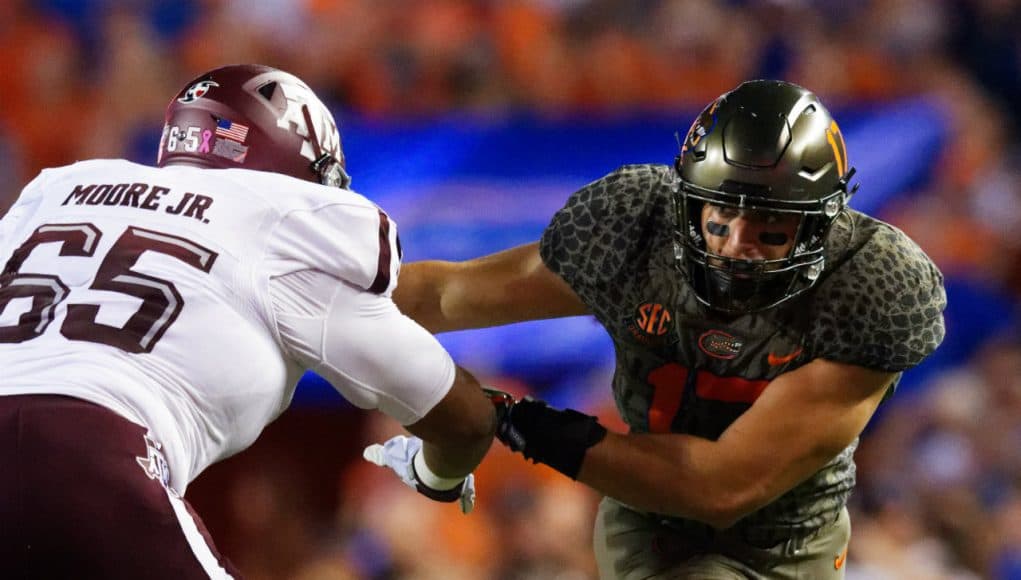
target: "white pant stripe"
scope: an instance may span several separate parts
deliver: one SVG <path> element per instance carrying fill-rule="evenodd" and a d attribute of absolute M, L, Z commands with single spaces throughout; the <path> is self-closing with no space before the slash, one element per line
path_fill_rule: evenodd
<path fill-rule="evenodd" d="M 182 500 L 168 491 L 167 496 L 185 535 L 186 540 L 202 566 L 212 580 L 233 580 L 232 576 L 221 566 L 200 532 L 195 521 Z"/>

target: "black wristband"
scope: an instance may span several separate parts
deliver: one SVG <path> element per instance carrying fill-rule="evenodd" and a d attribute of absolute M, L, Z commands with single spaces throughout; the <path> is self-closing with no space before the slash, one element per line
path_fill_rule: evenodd
<path fill-rule="evenodd" d="M 571 409 L 561 410 L 552 408 L 543 401 L 525 398 L 512 406 L 498 430 L 497 437 L 514 451 L 520 451 L 527 459 L 547 465 L 571 478 L 576 479 L 587 450 L 598 443 L 606 436 L 607 430 L 598 422 L 597 418 Z"/>
<path fill-rule="evenodd" d="M 416 485 L 416 491 L 428 498 L 435 501 L 449 503 L 459 501 L 464 484 L 463 480 L 459 485 L 447 490 L 437 490 L 429 487 L 422 483 L 414 464 L 412 460 L 411 467 Z"/>

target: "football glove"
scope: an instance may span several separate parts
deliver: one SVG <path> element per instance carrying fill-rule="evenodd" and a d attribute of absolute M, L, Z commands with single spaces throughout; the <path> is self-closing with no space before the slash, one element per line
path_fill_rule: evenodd
<path fill-rule="evenodd" d="M 529 397 L 516 402 L 509 394 L 486 388 L 487 393 L 497 406 L 498 414 L 497 438 L 513 452 L 520 452 L 526 459 L 545 464 L 571 478 L 576 480 L 587 450 L 601 441 L 606 435 L 607 431 L 595 417 L 570 409 L 561 410 L 550 407 L 546 402 Z"/>
<path fill-rule="evenodd" d="M 398 435 L 382 444 L 371 444 L 363 450 L 363 457 L 372 464 L 391 469 L 406 485 L 432 500 L 443 502 L 458 502 L 462 513 L 467 514 L 473 510 L 475 503 L 475 490 L 474 475 L 470 474 L 460 483 L 452 488 L 444 490 L 434 489 L 423 483 L 415 467 L 415 458 L 421 452 L 422 442 L 421 438 Z"/>

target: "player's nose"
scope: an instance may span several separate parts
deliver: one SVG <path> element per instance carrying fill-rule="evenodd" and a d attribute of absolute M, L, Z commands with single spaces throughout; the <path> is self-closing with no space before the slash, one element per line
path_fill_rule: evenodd
<path fill-rule="evenodd" d="M 760 233 L 757 225 L 744 217 L 737 217 L 729 222 L 729 234 L 723 247 L 722 254 L 727 257 L 742 259 L 761 259 L 763 255 L 759 238 Z"/>

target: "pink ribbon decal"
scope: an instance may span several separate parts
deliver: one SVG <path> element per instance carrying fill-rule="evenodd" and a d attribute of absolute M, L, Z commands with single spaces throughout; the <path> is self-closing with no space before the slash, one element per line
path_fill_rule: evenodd
<path fill-rule="evenodd" d="M 210 145 L 209 141 L 212 135 L 212 131 L 208 130 L 204 130 L 202 134 L 202 142 L 199 148 L 199 152 L 207 153 L 210 152 Z"/>

